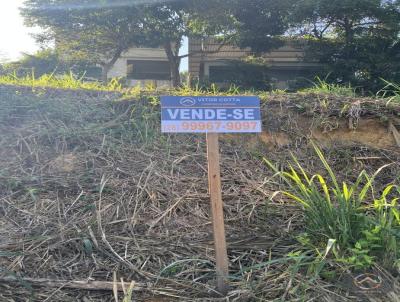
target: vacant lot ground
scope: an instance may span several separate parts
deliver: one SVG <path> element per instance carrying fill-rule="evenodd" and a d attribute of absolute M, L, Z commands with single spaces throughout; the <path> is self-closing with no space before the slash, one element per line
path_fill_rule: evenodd
<path fill-rule="evenodd" d="M 396 301 L 396 268 L 380 271 L 388 285 L 383 294 L 357 292 L 351 285 L 353 275 L 346 270 L 322 277 L 309 274 L 294 252 L 302 250 L 296 237 L 304 231 L 301 208 L 295 204 L 278 196 L 271 201 L 272 194 L 284 186 L 263 163 L 263 156 L 285 169 L 292 152 L 308 171 L 323 173 L 321 165 L 309 143 L 312 138 L 320 145 L 339 179 L 353 180 L 355 174 L 363 169 L 371 172 L 388 163 L 392 164 L 376 180 L 378 186 L 399 181 L 400 137 L 396 129 L 400 124 L 400 106 L 373 99 L 355 99 L 323 95 L 300 94 L 272 95 L 263 100 L 264 133 L 260 135 L 225 135 L 221 139 L 223 193 L 230 264 L 231 288 L 228 300 L 220 298 L 214 290 L 213 249 L 209 210 L 205 140 L 203 135 L 160 135 L 159 108 L 154 98 L 144 94 L 131 100 L 121 100 L 118 94 L 94 91 L 68 91 L 0 85 L 0 301 L 115 301 L 122 280 L 127 287 L 134 281 L 132 301 Z M 119 301 L 124 294 L 119 291 Z"/>

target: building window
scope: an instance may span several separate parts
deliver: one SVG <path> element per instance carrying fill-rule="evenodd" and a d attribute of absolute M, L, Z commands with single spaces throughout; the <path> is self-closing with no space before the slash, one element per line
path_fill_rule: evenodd
<path fill-rule="evenodd" d="M 169 62 L 165 61 L 140 60 L 128 60 L 127 65 L 128 63 L 128 68 L 127 77 L 128 79 L 143 80 L 170 80 L 171 76 L 170 75 L 170 69 Z"/>
<path fill-rule="evenodd" d="M 235 75 L 236 71 L 234 67 L 233 66 L 225 65 L 218 65 L 216 66 L 209 66 L 209 80 L 214 83 L 219 83 L 228 82 L 234 80 L 235 80 Z"/>

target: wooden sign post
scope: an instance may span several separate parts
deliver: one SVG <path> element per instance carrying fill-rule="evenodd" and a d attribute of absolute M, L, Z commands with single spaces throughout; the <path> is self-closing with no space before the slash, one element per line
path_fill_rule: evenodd
<path fill-rule="evenodd" d="M 257 133 L 261 132 L 261 120 L 260 101 L 258 97 L 250 96 L 234 96 L 230 97 L 226 96 L 199 96 L 193 97 L 165 96 L 161 98 L 162 122 L 162 133 L 206 133 L 207 145 L 208 172 L 209 190 L 211 202 L 211 209 L 215 251 L 216 263 L 217 289 L 221 294 L 226 295 L 229 289 L 228 276 L 229 278 L 228 261 L 224 220 L 220 170 L 220 161 L 218 133 Z"/>
<path fill-rule="evenodd" d="M 225 296 L 228 292 L 228 260 L 226 242 L 222 196 L 220 170 L 220 160 L 218 134 L 216 133 L 207 133 L 207 147 L 208 169 L 209 192 L 211 201 L 212 222 L 214 235 L 214 242 L 216 258 L 217 287 L 219 292 Z"/>

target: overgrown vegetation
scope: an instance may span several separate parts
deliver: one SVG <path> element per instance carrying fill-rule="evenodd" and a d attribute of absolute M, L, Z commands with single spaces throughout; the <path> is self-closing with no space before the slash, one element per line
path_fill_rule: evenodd
<path fill-rule="evenodd" d="M 296 1 L 298 10 L 294 14 L 296 19 L 301 22 L 306 34 L 308 59 L 312 61 L 317 60 L 322 63 L 326 64 L 326 72 L 332 75 L 330 81 L 344 85 L 350 84 L 371 93 L 375 93 L 383 87 L 382 83 L 378 78 L 384 78 L 393 82 L 399 82 L 399 55 L 400 5 L 399 1 L 386 1 L 382 0 L 362 1 L 347 0 L 341 1 L 319 0 L 303 1 Z"/>
<path fill-rule="evenodd" d="M 3 76 L 11 74 L 19 77 L 32 76 L 33 73 L 36 78 L 46 75 L 52 74 L 61 76 L 68 73 L 72 72 L 79 77 L 94 79 L 100 79 L 101 73 L 101 68 L 94 65 L 91 62 L 79 57 L 66 59 L 66 56 L 60 55 L 61 51 L 49 48 L 38 50 L 35 54 L 25 54 L 18 61 L 6 63 L 0 65 L 0 75 Z"/>
<path fill-rule="evenodd" d="M 351 87 L 350 84 L 346 85 L 331 83 L 329 83 L 326 78 L 324 80 L 319 77 L 316 77 L 315 82 L 312 83 L 313 87 L 301 90 L 307 93 L 317 93 L 330 94 L 340 96 L 355 97 L 356 95 L 355 88 Z"/>
<path fill-rule="evenodd" d="M 58 74 L 46 74 L 36 77 L 35 73 L 33 72 L 24 76 L 19 76 L 15 73 L 7 74 L 0 77 L 0 84 L 7 85 L 25 86 L 33 88 L 44 88 L 67 89 L 79 90 L 80 89 L 98 91 L 103 91 L 120 93 L 123 98 L 128 98 L 139 97 L 142 93 L 158 95 L 163 91 L 178 95 L 200 95 L 204 94 L 211 95 L 227 95 L 250 94 L 256 94 L 264 98 L 270 93 L 267 91 L 245 90 L 240 87 L 233 84 L 227 87 L 221 88 L 215 84 L 203 85 L 203 83 L 198 82 L 187 84 L 177 88 L 165 89 L 158 89 L 151 84 L 141 87 L 140 85 L 132 87 L 126 87 L 121 79 L 115 78 L 111 80 L 106 84 L 98 81 L 88 81 L 83 77 L 76 76 L 72 72 L 60 75 Z M 151 99 L 152 95 L 149 95 L 149 99 Z"/>
<path fill-rule="evenodd" d="M 115 92 L 121 92 L 125 90 L 121 82 L 117 79 L 112 80 L 106 84 L 96 81 L 86 81 L 83 76 L 79 77 L 71 72 L 63 74 L 57 74 L 53 73 L 49 74 L 44 74 L 37 76 L 35 72 L 32 71 L 24 76 L 19 76 L 16 72 L 7 74 L 0 76 L 0 84 L 6 85 L 27 86 L 34 88 L 44 87 L 60 89 L 71 89 L 80 90 L 78 89 L 93 90 Z"/>
<path fill-rule="evenodd" d="M 319 148 L 314 144 L 314 148 L 326 171 L 328 178 L 320 174 L 309 175 L 293 156 L 294 165 L 289 164 L 289 171 L 280 171 L 271 161 L 265 160 L 269 167 L 287 183 L 289 190 L 282 193 L 302 206 L 304 212 L 305 232 L 300 241 L 305 248 L 311 248 L 311 253 L 318 255 L 324 255 L 332 254 L 337 264 L 358 269 L 366 269 L 375 264 L 383 265 L 388 269 L 398 269 L 400 264 L 400 214 L 398 201 L 400 196 L 399 186 L 392 184 L 388 184 L 380 190 L 374 186 L 374 180 L 385 167 L 381 167 L 376 173 L 370 176 L 365 170 L 361 171 L 353 183 L 340 182 Z"/>
<path fill-rule="evenodd" d="M 396 102 L 400 102 L 400 84 L 398 84 L 384 80 L 382 80 L 386 85 L 383 89 L 378 92 L 378 96 L 381 96 L 388 99 L 389 102 L 393 102 L 392 101 Z"/>
<path fill-rule="evenodd" d="M 277 2 L 272 0 L 260 0 L 170 1 L 138 3 L 131 1 L 122 2 L 89 0 L 82 4 L 68 0 L 61 0 L 54 2 L 46 0 L 26 0 L 23 12 L 26 21 L 29 25 L 42 27 L 45 31 L 36 39 L 42 43 L 57 39 L 57 47 L 65 57 L 81 58 L 103 67 L 103 80 L 106 80 L 107 73 L 123 52 L 134 46 L 157 47 L 163 48 L 170 64 L 172 84 L 176 87 L 180 84 L 179 66 L 181 59 L 192 54 L 179 54 L 184 36 L 196 39 L 218 38 L 222 43 L 232 43 L 242 48 L 248 47 L 258 57 L 285 44 L 288 39 L 299 44 L 300 49 L 307 51 L 306 61 L 322 63 L 326 68 L 322 74 L 332 73 L 329 81 L 334 84 L 350 85 L 375 94 L 383 87 L 379 77 L 392 82 L 400 82 L 399 63 L 400 2 L 396 1 L 377 0 L 363 1 L 345 0 L 341 1 L 321 0 L 286 0 Z M 205 55 L 209 50 L 202 50 Z"/>
<path fill-rule="evenodd" d="M 222 0 L 116 1 L 26 0 L 22 12 L 27 24 L 45 29 L 37 38 L 39 43 L 57 42 L 55 50 L 48 49 L 1 66 L 0 87 L 0 216 L 0 301 L 63 301 L 106 301 L 121 298 L 126 302 L 136 299 L 136 291 L 155 300 L 158 296 L 181 300 L 213 301 L 216 275 L 214 264 L 207 185 L 207 158 L 204 135 L 164 135 L 160 133 L 160 95 L 258 95 L 263 101 L 263 121 L 266 131 L 259 136 L 221 136 L 220 142 L 223 183 L 224 213 L 227 229 L 231 291 L 226 299 L 232 301 L 349 301 L 361 291 L 340 288 L 341 277 L 358 275 L 379 268 L 394 287 L 379 293 L 384 302 L 392 295 L 398 300 L 398 277 L 400 270 L 399 140 L 400 112 L 400 1 L 372 0 L 367 1 L 343 0 Z M 108 80 L 108 73 L 123 53 L 133 47 L 163 47 L 170 68 L 171 90 L 152 87 L 126 87 L 121 79 Z M 184 37 L 202 40 L 199 56 L 215 52 L 207 49 L 207 38 L 249 49 L 248 61 L 235 61 L 231 73 L 221 67 L 208 82 L 181 83 L 180 60 L 195 53 L 180 54 Z M 282 90 L 272 90 L 265 53 L 288 43 L 315 67 L 330 77 L 316 77 L 313 86 L 297 94 L 287 94 Z M 86 73 L 93 66 L 102 66 L 101 83 Z M 79 285 L 93 286 L 93 279 L 100 283 L 84 291 L 66 289 L 76 280 Z M 336 144 L 325 137 L 348 133 L 351 139 Z M 365 143 L 354 136 L 371 136 L 374 129 L 383 137 Z M 315 143 L 310 149 L 310 136 L 323 141 L 330 147 L 323 152 Z M 117 279 L 132 281 L 129 287 L 121 281 L 124 294 L 117 296 Z M 285 70 L 292 73 L 291 58 L 283 57 Z M 379 100 L 358 98 L 359 94 L 377 96 Z M 366 116 L 371 124 L 364 124 L 365 134 L 359 128 Z M 42 283 L 58 287 L 36 289 Z M 200 63 L 199 73 L 205 73 L 206 65 Z M 261 161 L 267 155 L 267 167 Z M 224 88 L 212 82 L 223 82 Z"/>
<path fill-rule="evenodd" d="M 187 300 L 213 301 L 215 273 L 213 262 L 206 171 L 205 137 L 197 135 L 161 135 L 160 130 L 159 91 L 150 88 L 129 94 L 117 87 L 108 91 L 32 87 L 27 81 L 26 86 L 0 85 L 0 128 L 2 135 L 0 170 L 0 202 L 4 220 L 0 221 L 1 258 L 0 294 L 7 298 L 29 297 L 33 301 L 43 301 L 43 297 L 59 301 L 75 301 L 83 292 L 78 290 L 37 288 L 35 282 L 38 278 L 84 280 L 89 275 L 99 281 L 112 281 L 114 271 L 118 280 L 137 281 L 132 298 L 160 295 Z M 326 298 L 336 301 L 345 294 L 338 286 L 337 278 L 375 263 L 387 267 L 393 266 L 399 256 L 393 238 L 397 239 L 398 219 L 393 200 L 398 194 L 398 164 L 391 164 L 375 177 L 362 199 L 359 194 L 380 166 L 399 161 L 399 155 L 395 148 L 356 144 L 333 146 L 325 151 L 326 159 L 339 187 L 339 191 L 318 155 L 307 145 L 310 125 L 317 131 L 326 119 L 346 119 L 354 102 L 360 105 L 360 120 L 367 116 L 382 124 L 382 115 L 393 120 L 400 112 L 397 103 L 386 106 L 387 100 L 375 101 L 328 95 L 310 94 L 260 93 L 265 101 L 263 108 L 264 127 L 277 137 L 283 132 L 288 134 L 287 142 L 276 143 L 265 133 L 261 136 L 221 136 L 221 166 L 223 177 L 223 194 L 230 262 L 231 298 L 267 301 L 284 297 L 290 301 Z M 264 202 L 279 188 L 295 195 L 288 187 L 272 178 L 274 173 L 261 163 L 264 156 L 284 168 L 291 149 L 294 153 L 295 159 L 293 168 L 306 188 L 307 196 L 299 195 L 318 216 L 285 199 Z M 208 90 L 186 87 L 168 93 L 222 95 L 226 93 L 213 86 Z M 319 171 L 327 186 L 332 206 L 326 203 L 326 195 L 317 176 L 307 182 L 299 166 L 305 171 Z M 112 292 L 84 292 L 89 297 L 103 302 L 114 298 Z M 361 164 L 365 169 L 359 187 L 353 176 L 360 174 Z M 342 213 L 336 205 L 339 200 L 349 204 Z M 2 276 L 14 279 L 15 286 L 8 287 Z M 243 94 L 237 87 L 231 87 L 230 94 Z M 310 119 L 310 124 L 302 125 L 302 119 Z M 23 256 L 23 269 L 17 265 Z M 349 179 L 344 187 L 340 179 Z M 331 229 L 326 225 L 328 221 L 333 224 Z"/>
<path fill-rule="evenodd" d="M 122 98 L 127 98 L 140 97 L 142 93 L 149 94 L 159 95 L 162 91 L 166 92 L 166 89 L 158 89 L 151 84 L 144 86 L 126 87 L 123 80 L 115 78 L 105 84 L 99 81 L 87 81 L 84 75 L 80 77 L 71 72 L 63 74 L 44 74 L 38 77 L 33 71 L 23 76 L 19 76 L 16 72 L 0 75 L 0 84 L 6 85 L 27 86 L 33 89 L 38 88 L 72 89 L 79 90 L 79 89 L 120 93 Z M 201 82 L 191 82 L 174 89 L 169 89 L 169 93 L 177 95 L 200 95 L 204 94 L 211 95 L 257 95 L 263 100 L 267 99 L 270 94 L 286 94 L 285 90 L 266 90 L 244 89 L 242 86 L 233 84 L 223 87 L 210 83 L 207 85 Z M 311 93 L 350 97 L 357 97 L 356 89 L 348 85 L 333 84 L 324 79 L 317 77 L 313 83 L 313 87 L 300 90 L 303 93 Z M 381 81 L 387 85 L 382 90 L 377 93 L 377 97 L 385 99 L 387 103 L 396 102 L 400 102 L 400 88 L 398 84 L 392 83 L 382 79 Z"/>

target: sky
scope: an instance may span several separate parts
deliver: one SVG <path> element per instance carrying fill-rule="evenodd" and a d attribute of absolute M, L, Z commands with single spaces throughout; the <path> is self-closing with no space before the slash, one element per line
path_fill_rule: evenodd
<path fill-rule="evenodd" d="M 22 6 L 24 0 L 0 0 L 0 60 L 13 60 L 18 59 L 21 55 L 21 53 L 32 53 L 39 49 L 34 40 L 29 34 L 35 32 L 34 29 L 24 26 L 22 16 L 21 16 L 18 8 Z"/>
<path fill-rule="evenodd" d="M 182 55 L 186 55 L 188 52 L 188 39 L 186 38 L 184 38 L 183 43 L 183 45 L 180 51 L 181 56 Z M 189 62 L 187 57 L 183 59 L 182 58 L 180 69 L 182 71 L 188 71 L 189 66 L 188 65 Z"/>
<path fill-rule="evenodd" d="M 21 57 L 22 53 L 33 53 L 39 49 L 39 47 L 35 42 L 34 38 L 29 34 L 38 32 L 38 29 L 31 28 L 24 25 L 24 21 L 18 9 L 23 5 L 24 0 L 0 0 L 0 61 L 6 61 L 15 60 Z M 186 59 L 182 60 L 181 71 L 188 70 L 188 60 Z M 188 41 L 185 38 L 181 52 L 182 54 L 186 54 Z"/>

